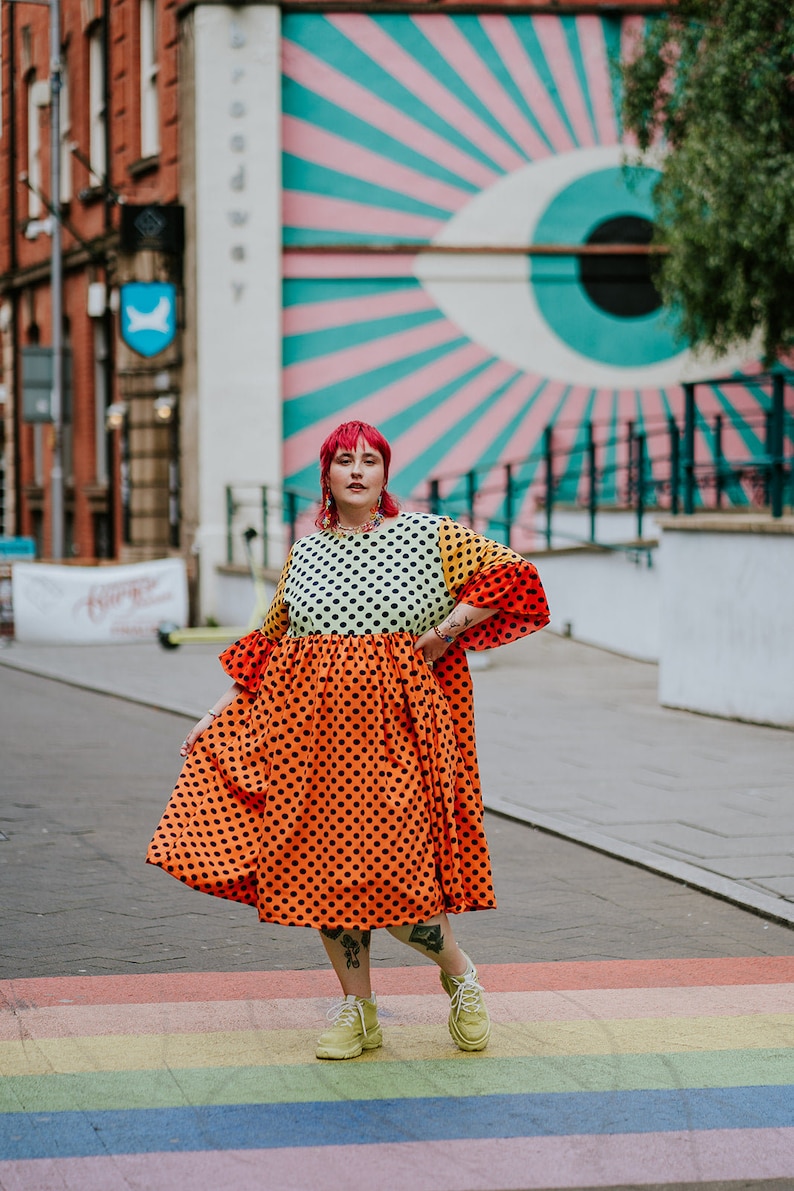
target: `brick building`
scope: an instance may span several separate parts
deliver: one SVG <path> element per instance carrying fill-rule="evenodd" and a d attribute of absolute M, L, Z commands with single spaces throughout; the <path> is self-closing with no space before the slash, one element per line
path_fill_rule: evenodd
<path fill-rule="evenodd" d="M 162 554 L 177 541 L 175 497 L 175 410 L 179 387 L 179 333 L 170 347 L 153 361 L 129 349 L 118 336 L 118 286 L 129 280 L 181 280 L 181 244 L 140 234 L 142 208 L 151 228 L 173 230 L 178 198 L 177 21 L 175 0 L 62 0 L 62 72 L 60 139 L 65 370 L 68 376 L 63 441 L 65 556 L 82 560 Z M 0 213 L 0 369 L 3 467 L 0 533 L 32 535 L 42 558 L 52 552 L 50 469 L 54 430 L 47 418 L 47 345 L 51 345 L 50 96 L 49 10 L 23 1 L 2 5 L 2 135 L 0 139 L 0 191 L 7 199 Z M 45 398 L 36 413 L 35 382 L 37 373 Z"/>

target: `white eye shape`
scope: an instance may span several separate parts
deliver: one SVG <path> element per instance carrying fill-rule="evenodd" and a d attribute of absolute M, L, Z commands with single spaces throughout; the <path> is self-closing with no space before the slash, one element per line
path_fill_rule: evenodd
<path fill-rule="evenodd" d="M 741 367 L 754 352 L 746 344 L 726 359 L 681 349 L 661 307 L 627 315 L 600 305 L 599 288 L 584 285 L 580 258 L 513 255 L 459 255 L 427 252 L 416 255 L 415 275 L 449 319 L 489 352 L 529 373 L 589 387 L 639 389 L 703 379 Z M 446 224 L 433 242 L 440 245 L 529 245 L 535 243 L 585 244 L 612 222 L 627 218 L 650 225 L 653 213 L 650 192 L 655 172 L 643 166 L 634 169 L 634 184 L 627 182 L 622 166 L 625 151 L 617 145 L 570 151 L 517 169 L 475 197 Z"/>

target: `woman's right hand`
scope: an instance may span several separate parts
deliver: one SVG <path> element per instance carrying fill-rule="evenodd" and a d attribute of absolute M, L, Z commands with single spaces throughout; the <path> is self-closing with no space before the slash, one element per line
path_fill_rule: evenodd
<path fill-rule="evenodd" d="M 183 742 L 180 749 L 180 755 L 184 758 L 190 755 L 196 743 L 200 737 L 211 725 L 215 717 L 208 711 L 193 727 Z"/>

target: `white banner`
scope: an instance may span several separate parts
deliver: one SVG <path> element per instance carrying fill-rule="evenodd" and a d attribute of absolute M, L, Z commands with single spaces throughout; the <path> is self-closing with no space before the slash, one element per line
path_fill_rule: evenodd
<path fill-rule="evenodd" d="M 150 640 L 156 637 L 157 629 L 162 622 L 172 622 L 183 627 L 187 621 L 187 586 L 184 560 L 165 559 L 131 565 L 100 567 L 80 567 L 14 562 L 12 572 L 12 594 L 15 638 L 21 642 L 82 644 Z"/>

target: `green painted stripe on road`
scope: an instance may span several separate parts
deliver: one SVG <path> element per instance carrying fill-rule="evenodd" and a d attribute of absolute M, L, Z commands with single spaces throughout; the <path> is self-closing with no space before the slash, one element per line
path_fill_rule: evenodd
<path fill-rule="evenodd" d="M 455 1060 L 373 1061 L 368 1057 L 355 1063 L 191 1068 L 6 1077 L 0 1084 L 0 1112 L 40 1112 L 112 1110 L 231 1104 L 329 1102 L 372 1099 L 517 1094 L 655 1090 L 794 1085 L 794 1059 L 789 1051 L 772 1049 L 751 1051 L 735 1050 L 690 1054 L 669 1054 L 502 1058 L 460 1056 Z"/>

